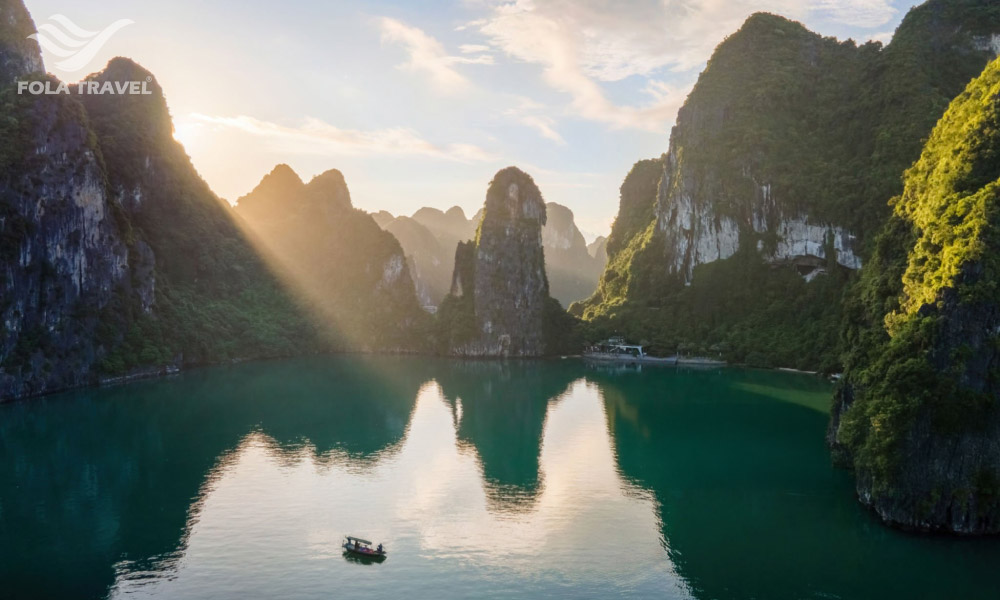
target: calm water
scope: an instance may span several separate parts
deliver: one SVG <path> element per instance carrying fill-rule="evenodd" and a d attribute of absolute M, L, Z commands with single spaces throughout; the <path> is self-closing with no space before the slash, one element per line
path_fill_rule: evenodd
<path fill-rule="evenodd" d="M 169 379 L 0 406 L 0 597 L 325 598 L 348 593 L 353 597 L 468 598 L 995 598 L 1000 541 L 918 537 L 880 527 L 854 500 L 849 475 L 831 468 L 823 440 L 830 388 L 813 377 L 739 370 L 595 370 L 575 361 L 500 364 L 421 359 L 323 358 L 205 370 Z M 364 565 L 344 559 L 338 545 L 346 532 L 385 542 L 391 556 L 381 565 Z"/>

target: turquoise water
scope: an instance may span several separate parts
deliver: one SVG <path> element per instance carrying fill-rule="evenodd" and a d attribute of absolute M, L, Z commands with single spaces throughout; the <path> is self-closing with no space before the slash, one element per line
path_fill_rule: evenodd
<path fill-rule="evenodd" d="M 747 370 L 593 369 L 573 360 L 505 364 L 427 359 L 329 357 L 201 370 L 169 379 L 74 393 L 0 406 L 0 598 L 329 598 L 334 596 L 432 598 L 995 598 L 1000 541 L 914 536 L 881 527 L 854 499 L 849 474 L 831 468 L 824 441 L 830 386 L 809 376 Z M 343 558 L 338 544 L 348 532 L 385 543 L 391 556 L 382 564 L 362 564 Z"/>

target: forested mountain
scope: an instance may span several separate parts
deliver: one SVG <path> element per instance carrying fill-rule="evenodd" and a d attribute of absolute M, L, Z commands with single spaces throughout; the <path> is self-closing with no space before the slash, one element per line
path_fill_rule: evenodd
<path fill-rule="evenodd" d="M 1000 336 L 1000 128 L 1000 61 L 996 61 L 955 100 L 933 132 L 918 162 L 906 173 L 903 195 L 893 200 L 891 220 L 876 239 L 874 253 L 850 295 L 847 370 L 834 407 L 830 437 L 841 458 L 856 471 L 859 497 L 888 522 L 911 528 L 970 533 L 1000 533 Z"/>
<path fill-rule="evenodd" d="M 274 275 L 279 263 L 262 260 L 260 240 L 252 240 L 241 218 L 212 192 L 196 172 L 182 146 L 174 140 L 172 123 L 163 92 L 152 74 L 130 60 L 118 57 L 85 82 L 145 82 L 151 94 L 101 95 L 78 94 L 74 85 L 68 94 L 34 95 L 17 93 L 16 79 L 48 80 L 55 89 L 60 82 L 40 72 L 44 68 L 37 43 L 25 37 L 36 28 L 20 0 L 0 1 L 0 318 L 5 322 L 0 342 L 0 400 L 97 382 L 101 379 L 246 358 L 289 355 L 343 347 L 348 333 L 363 332 L 363 347 L 402 346 L 402 336 L 363 328 L 369 315 L 344 317 L 336 336 L 318 330 L 314 302 Z M 356 250 L 381 259 L 377 273 L 363 260 L 331 273 L 362 296 L 365 282 L 387 280 L 381 291 L 406 304 L 413 294 L 398 245 L 367 216 L 350 209 L 343 182 L 332 176 L 307 187 L 320 203 L 325 192 L 346 202 L 344 207 L 330 205 L 327 216 L 341 210 L 344 225 L 364 238 Z M 392 322 L 407 324 L 410 315 L 392 313 Z M 370 222 L 370 232 L 352 221 Z M 313 261 L 332 262 L 318 252 Z"/>
<path fill-rule="evenodd" d="M 316 342 L 293 299 L 283 291 L 234 222 L 232 211 L 200 179 L 181 146 L 172 138 L 172 125 L 162 90 L 150 73 L 128 59 L 116 58 L 86 81 L 147 81 L 149 95 L 17 95 L 15 78 L 31 78 L 59 83 L 40 72 L 43 67 L 37 43 L 24 37 L 35 28 L 21 1 L 5 0 L 0 5 L 0 251 L 0 316 L 5 324 L 0 342 L 0 398 L 20 397 L 93 382 L 145 368 L 159 369 L 248 357 L 282 355 L 316 348 Z"/>
<path fill-rule="evenodd" d="M 618 329 L 666 354 L 681 349 L 722 354 L 731 360 L 757 365 L 832 370 L 840 368 L 841 298 L 849 282 L 870 254 L 874 235 L 890 215 L 886 202 L 901 191 L 901 174 L 919 155 L 921 144 L 948 104 L 995 54 L 1000 32 L 1000 6 L 984 0 L 932 0 L 908 13 L 890 44 L 842 42 L 814 34 L 799 24 L 771 14 L 756 14 L 719 46 L 679 113 L 665 156 L 637 163 L 622 185 L 619 213 L 607 246 L 609 261 L 594 296 L 570 309 L 590 322 L 591 338 Z"/>
<path fill-rule="evenodd" d="M 322 173 L 306 184 L 286 165 L 278 165 L 255 189 L 237 201 L 236 212 L 242 217 L 262 253 L 269 258 L 274 269 L 324 326 L 334 348 L 350 350 L 412 350 L 420 344 L 420 337 L 414 333 L 430 318 L 420 309 L 404 254 L 397 240 L 379 227 L 370 214 L 354 208 L 344 176 L 337 169 Z"/>

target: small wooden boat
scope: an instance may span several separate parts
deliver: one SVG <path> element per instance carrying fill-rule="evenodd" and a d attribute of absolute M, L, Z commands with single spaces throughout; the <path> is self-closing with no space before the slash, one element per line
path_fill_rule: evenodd
<path fill-rule="evenodd" d="M 353 556 L 365 558 L 373 560 L 383 560 L 387 557 L 387 553 L 382 544 L 378 544 L 378 547 L 373 549 L 371 541 L 349 535 L 345 537 L 343 547 L 346 553 Z"/>

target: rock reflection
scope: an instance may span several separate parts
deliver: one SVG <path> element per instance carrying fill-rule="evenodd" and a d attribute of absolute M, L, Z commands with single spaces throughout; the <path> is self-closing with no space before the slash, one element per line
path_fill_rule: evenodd
<path fill-rule="evenodd" d="M 581 374 L 578 363 L 557 361 L 451 361 L 442 365 L 435 375 L 445 400 L 451 408 L 460 449 L 473 453 L 478 457 L 490 509 L 506 512 L 520 512 L 532 509 L 543 485 L 539 464 L 545 420 L 551 403 L 558 402 L 559 398 Z"/>

